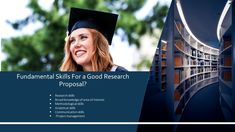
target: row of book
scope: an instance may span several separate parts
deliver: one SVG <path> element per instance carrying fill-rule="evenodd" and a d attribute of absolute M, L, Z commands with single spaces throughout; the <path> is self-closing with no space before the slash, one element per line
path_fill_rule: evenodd
<path fill-rule="evenodd" d="M 210 73 L 206 73 L 204 76 L 205 80 L 206 78 L 210 78 L 211 76 L 211 74 Z"/>
<path fill-rule="evenodd" d="M 218 56 L 214 55 L 213 55 L 211 55 L 211 60 L 216 60 L 217 62 Z"/>
<path fill-rule="evenodd" d="M 166 90 L 167 76 L 166 72 L 167 70 L 167 43 L 162 41 L 161 42 L 161 51 L 162 49 L 161 55 L 161 59 L 162 57 L 161 62 L 161 67 L 162 65 L 161 70 L 161 90 L 164 91 Z"/>
<path fill-rule="evenodd" d="M 176 85 L 181 83 L 181 81 L 187 78 L 189 78 L 189 77 L 198 73 L 201 73 L 206 72 L 205 75 L 204 79 L 205 78 L 211 77 L 207 74 L 211 74 L 213 73 L 209 73 L 212 71 L 217 71 L 217 69 L 215 68 L 213 69 L 209 67 L 207 68 L 191 68 L 179 69 L 175 69 L 174 74 L 174 84 Z M 214 72 L 213 74 L 218 74 L 215 72 Z M 202 75 L 204 74 L 199 74 Z"/>
<path fill-rule="evenodd" d="M 189 46 L 191 45 L 185 44 L 184 44 L 183 40 L 179 39 L 177 39 L 176 38 L 175 43 L 176 48 L 194 57 L 197 57 L 201 59 L 211 59 L 216 60 L 217 58 L 217 56 L 215 55 L 210 54 L 210 50 L 211 51 L 209 48 L 203 48 L 204 50 L 203 49 L 204 52 L 201 51 L 203 50 L 199 50 L 195 49 L 196 48 Z M 207 49 L 206 51 L 205 49 Z"/>
<path fill-rule="evenodd" d="M 217 67 L 218 63 L 219 62 L 215 61 L 203 60 L 189 57 L 182 55 L 184 54 L 179 53 L 175 53 L 174 58 L 175 67 L 185 66 L 192 65 L 205 66 L 203 65 L 208 66 L 211 64 L 212 65 L 216 65 Z M 226 66 L 230 66 L 229 65 L 231 66 L 231 61 L 225 60 L 227 61 L 222 61 L 226 63 Z M 166 65 L 165 62 L 164 65 Z"/>

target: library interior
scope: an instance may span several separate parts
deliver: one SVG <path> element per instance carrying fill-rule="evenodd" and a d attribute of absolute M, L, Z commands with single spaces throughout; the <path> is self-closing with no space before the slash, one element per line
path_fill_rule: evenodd
<path fill-rule="evenodd" d="M 203 122 L 207 121 L 212 122 L 216 121 L 221 122 L 235 122 L 235 52 L 235 16 L 235 5 L 233 0 L 172 0 L 161 36 L 153 60 L 150 72 L 150 76 L 147 87 L 140 117 L 140 121 L 166 121 L 175 122 L 182 121 Z"/>

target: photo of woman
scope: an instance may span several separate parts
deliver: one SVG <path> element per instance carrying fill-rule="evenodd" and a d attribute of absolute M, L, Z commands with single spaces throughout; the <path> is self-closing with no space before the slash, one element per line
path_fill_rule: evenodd
<path fill-rule="evenodd" d="M 65 55 L 63 62 L 60 68 L 61 71 L 128 71 L 123 67 L 119 66 L 113 63 L 112 57 L 109 52 L 109 45 L 111 45 L 112 40 L 118 16 L 117 14 L 108 13 L 104 12 L 75 8 L 71 8 L 67 35 L 64 49 Z"/>

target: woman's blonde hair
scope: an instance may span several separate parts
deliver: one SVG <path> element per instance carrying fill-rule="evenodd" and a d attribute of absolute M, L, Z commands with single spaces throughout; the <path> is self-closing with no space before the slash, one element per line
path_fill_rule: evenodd
<path fill-rule="evenodd" d="M 110 71 L 113 65 L 113 61 L 111 56 L 109 52 L 109 44 L 107 40 L 101 33 L 96 30 L 92 29 L 87 29 L 90 31 L 93 38 L 94 50 L 91 58 L 92 70 L 95 71 Z M 69 38 L 67 38 L 65 44 L 64 50 L 65 54 L 62 64 L 60 68 L 60 71 L 83 71 L 83 70 L 82 66 L 78 64 L 73 60 L 70 50 L 70 43 Z"/>

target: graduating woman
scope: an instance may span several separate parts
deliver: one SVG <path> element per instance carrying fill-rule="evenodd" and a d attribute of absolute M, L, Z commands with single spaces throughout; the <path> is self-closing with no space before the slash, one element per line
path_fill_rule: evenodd
<path fill-rule="evenodd" d="M 111 56 L 109 52 L 109 45 L 111 45 L 112 40 L 118 16 L 119 15 L 115 14 L 90 10 L 74 8 L 71 8 L 68 29 L 68 35 L 67 35 L 64 49 L 65 55 L 63 62 L 60 68 L 61 71 L 127 71 L 126 69 L 120 66 L 114 64 Z"/>

